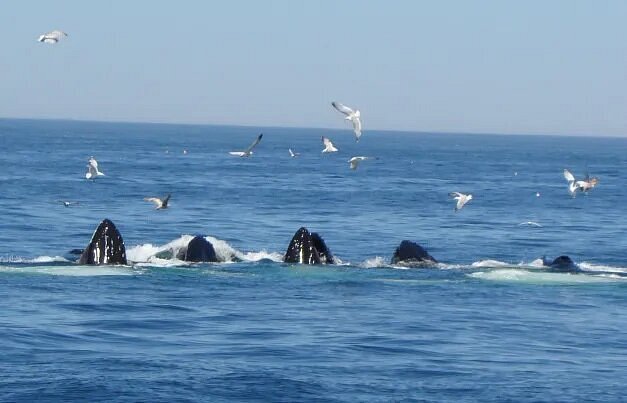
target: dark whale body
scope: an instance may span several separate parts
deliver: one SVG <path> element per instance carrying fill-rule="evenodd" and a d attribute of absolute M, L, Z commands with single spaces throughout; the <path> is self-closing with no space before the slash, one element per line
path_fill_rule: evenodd
<path fill-rule="evenodd" d="M 187 248 L 181 249 L 177 254 L 177 259 L 190 262 L 219 262 L 213 245 L 202 236 L 198 235 L 188 242 Z"/>
<path fill-rule="evenodd" d="M 566 255 L 561 255 L 556 258 L 552 261 L 548 261 L 544 256 L 543 259 L 543 265 L 549 268 L 549 270 L 557 272 L 576 272 L 580 271 L 580 270 L 570 257 Z"/>
<path fill-rule="evenodd" d="M 125 247 L 123 239 L 113 222 L 108 219 L 104 219 L 99 225 L 95 231 L 89 243 L 82 253 L 78 261 L 79 264 L 86 265 L 117 264 L 126 265 L 127 263 Z"/>
<path fill-rule="evenodd" d="M 427 251 L 418 244 L 404 239 L 398 247 L 397 247 L 391 260 L 391 264 L 395 265 L 410 266 L 419 266 L 432 265 L 437 263 L 437 260 L 430 255 Z"/>
<path fill-rule="evenodd" d="M 305 227 L 301 227 L 292 238 L 285 254 L 284 258 L 284 262 L 289 263 L 310 264 L 308 265 L 319 264 L 334 264 L 335 261 L 330 251 L 321 237 L 316 233 L 310 233 Z"/>

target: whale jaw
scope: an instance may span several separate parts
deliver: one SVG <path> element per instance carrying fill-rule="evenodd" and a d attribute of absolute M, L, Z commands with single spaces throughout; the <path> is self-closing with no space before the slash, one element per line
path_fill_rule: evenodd
<path fill-rule="evenodd" d="M 391 264 L 411 267 L 412 266 L 427 266 L 436 264 L 437 260 L 430 255 L 427 251 L 418 244 L 404 239 L 398 247 L 397 247 L 391 260 Z"/>
<path fill-rule="evenodd" d="M 212 244 L 203 237 L 198 235 L 191 239 L 185 249 L 178 252 L 177 258 L 184 261 L 193 262 L 218 262 L 215 250 Z"/>
<path fill-rule="evenodd" d="M 305 227 L 301 227 L 292 238 L 284 257 L 284 262 L 289 263 L 295 263 L 312 265 L 315 264 L 334 264 L 334 259 L 330 251 L 321 237 L 316 233 L 310 233 Z"/>
<path fill-rule="evenodd" d="M 96 229 L 89 243 L 81 255 L 78 262 L 80 264 L 86 265 L 117 264 L 126 265 L 127 263 L 125 247 L 123 239 L 121 235 L 111 220 L 104 219 Z"/>

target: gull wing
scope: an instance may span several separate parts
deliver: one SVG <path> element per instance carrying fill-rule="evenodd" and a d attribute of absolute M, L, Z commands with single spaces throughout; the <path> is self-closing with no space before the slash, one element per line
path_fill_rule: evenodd
<path fill-rule="evenodd" d="M 460 197 L 456 205 L 456 211 L 461 209 L 467 201 L 466 198 L 462 197 Z"/>
<path fill-rule="evenodd" d="M 355 113 L 355 111 L 349 107 L 346 106 L 338 102 L 334 102 L 336 101 L 332 102 L 332 105 L 335 109 L 344 114 L 347 116 L 349 116 Z"/>
<path fill-rule="evenodd" d="M 154 197 L 146 197 L 148 198 L 144 198 L 144 200 L 150 202 L 154 203 L 157 207 L 159 207 L 163 204 L 161 199 Z"/>
<path fill-rule="evenodd" d="M 233 151 L 228 153 L 230 154 L 230 155 L 242 157 L 242 156 L 246 155 L 246 153 L 242 151 Z"/>
<path fill-rule="evenodd" d="M 453 192 L 449 193 L 449 195 L 457 199 L 461 198 L 463 195 L 461 193 L 457 192 Z"/>
<path fill-rule="evenodd" d="M 566 180 L 570 182 L 574 182 L 575 180 L 574 176 L 573 175 L 568 169 L 564 169 L 564 171 L 563 173 Z"/>
<path fill-rule="evenodd" d="M 360 138 L 362 133 L 361 132 L 362 126 L 361 121 L 359 117 L 354 117 L 351 119 L 353 126 L 353 127 L 356 137 L 356 141 L 359 141 Z"/>
<path fill-rule="evenodd" d="M 322 141 L 325 146 L 326 147 L 333 146 L 333 144 L 329 138 L 322 136 Z"/>
<path fill-rule="evenodd" d="M 245 151 L 246 154 L 249 154 L 253 149 L 261 140 L 263 136 L 263 134 L 259 134 L 259 135 L 255 140 Z"/>

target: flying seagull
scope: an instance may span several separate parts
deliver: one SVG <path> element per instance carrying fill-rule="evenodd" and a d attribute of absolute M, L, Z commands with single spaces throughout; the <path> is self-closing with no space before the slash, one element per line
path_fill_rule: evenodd
<path fill-rule="evenodd" d="M 449 195 L 453 197 L 457 202 L 455 209 L 456 212 L 463 208 L 463 206 L 473 198 L 472 194 L 468 194 L 468 195 L 457 192 L 451 192 Z"/>
<path fill-rule="evenodd" d="M 353 129 L 356 137 L 356 141 L 358 142 L 362 134 L 361 132 L 362 128 L 360 117 L 360 110 L 354 110 L 338 102 L 332 102 L 332 106 L 342 114 L 346 115 L 345 120 L 350 120 L 353 126 Z"/>
<path fill-rule="evenodd" d="M 91 179 L 95 180 L 98 176 L 105 176 L 105 174 L 99 171 L 98 168 L 98 163 L 94 158 L 92 155 L 89 160 L 89 162 L 87 166 L 88 169 L 85 175 L 86 179 Z"/>
<path fill-rule="evenodd" d="M 38 41 L 40 42 L 54 44 L 58 42 L 63 38 L 67 36 L 65 32 L 57 30 L 53 30 L 53 31 L 47 33 L 39 36 Z"/>
<path fill-rule="evenodd" d="M 259 135 L 251 145 L 244 151 L 233 151 L 228 153 L 235 156 L 244 157 L 249 157 L 249 156 L 254 153 L 252 151 L 255 146 L 257 146 L 261 140 L 263 136 L 263 134 L 259 134 Z"/>
<path fill-rule="evenodd" d="M 350 163 L 350 168 L 354 170 L 356 170 L 360 162 L 365 160 L 367 159 L 371 159 L 371 157 L 359 156 L 354 156 L 356 157 L 352 157 L 348 162 Z"/>
<path fill-rule="evenodd" d="M 586 192 L 596 186 L 598 182 L 598 178 L 594 177 L 590 178 L 588 173 L 583 180 L 576 180 L 574 176 L 568 169 L 564 169 L 563 173 L 565 178 L 569 184 L 569 193 L 575 198 L 577 190 L 584 192 Z"/>
<path fill-rule="evenodd" d="M 290 147 L 288 150 L 291 157 L 294 158 L 300 155 L 300 153 L 295 153 Z"/>
<path fill-rule="evenodd" d="M 322 141 L 325 147 L 326 148 L 322 150 L 323 153 L 336 152 L 339 150 L 337 149 L 329 138 L 322 136 Z"/>
<path fill-rule="evenodd" d="M 148 197 L 143 200 L 148 201 L 154 203 L 156 207 L 156 209 L 164 209 L 168 208 L 168 203 L 171 196 L 171 194 L 168 194 L 165 198 L 161 199 L 162 198 L 152 197 Z"/>

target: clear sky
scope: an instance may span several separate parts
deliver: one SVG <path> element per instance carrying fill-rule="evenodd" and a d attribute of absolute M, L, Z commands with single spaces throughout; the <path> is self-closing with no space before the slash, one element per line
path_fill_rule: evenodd
<path fill-rule="evenodd" d="M 56 0 L 5 2 L 0 13 L 0 35 L 4 38 L 0 60 L 0 117 L 41 118 L 343 128 L 348 126 L 330 104 L 334 99 L 361 110 L 365 129 L 491 133 L 627 135 L 627 1 L 564 0 L 486 1 L 345 1 L 341 0 L 227 1 Z M 66 31 L 70 36 L 56 46 L 36 42 L 39 35 L 54 29 Z"/>

